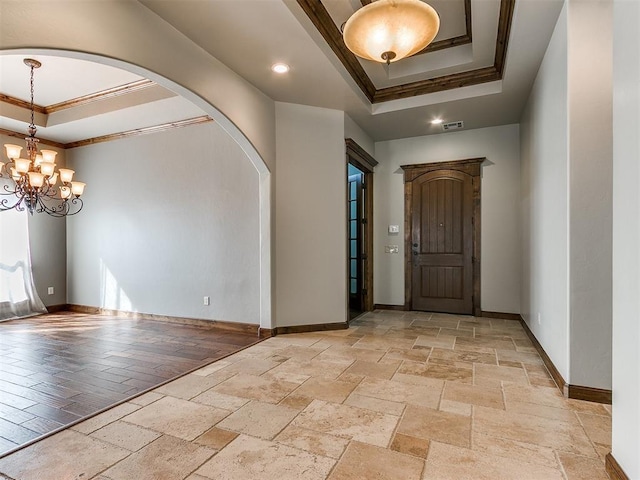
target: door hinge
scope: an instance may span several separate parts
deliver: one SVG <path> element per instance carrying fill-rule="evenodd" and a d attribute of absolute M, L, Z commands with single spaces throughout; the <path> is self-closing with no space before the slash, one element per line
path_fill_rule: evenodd
<path fill-rule="evenodd" d="M 367 220 L 366 218 L 362 218 L 362 224 L 367 224 Z"/>
<path fill-rule="evenodd" d="M 365 295 L 367 295 L 367 289 L 365 288 L 362 289 L 362 294 Z"/>

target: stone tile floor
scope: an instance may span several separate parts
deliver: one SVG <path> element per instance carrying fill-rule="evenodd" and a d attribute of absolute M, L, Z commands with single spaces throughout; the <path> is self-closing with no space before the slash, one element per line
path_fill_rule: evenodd
<path fill-rule="evenodd" d="M 607 479 L 603 458 L 610 449 L 610 406 L 562 398 L 520 324 L 514 321 L 426 313 L 375 311 L 356 320 L 348 330 L 278 336 L 209 365 L 0 460 L 0 478 L 20 480 L 245 479 L 361 479 L 550 480 Z"/>

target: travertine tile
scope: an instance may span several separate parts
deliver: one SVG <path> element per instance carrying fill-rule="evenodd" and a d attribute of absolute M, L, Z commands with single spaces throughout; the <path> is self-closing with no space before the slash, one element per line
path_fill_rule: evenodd
<path fill-rule="evenodd" d="M 472 364 L 458 364 L 459 366 L 449 364 L 435 363 L 430 363 L 424 364 L 404 361 L 397 372 L 401 374 L 426 377 L 431 378 L 445 380 L 454 380 L 470 384 L 473 380 L 473 373 Z"/>
<path fill-rule="evenodd" d="M 390 449 L 398 452 L 418 457 L 424 459 L 427 457 L 430 441 L 425 439 L 414 437 L 396 432 L 391 444 Z"/>
<path fill-rule="evenodd" d="M 493 388 L 487 388 L 453 382 L 445 382 L 443 399 L 447 400 L 500 409 L 504 409 L 504 404 L 502 390 Z"/>
<path fill-rule="evenodd" d="M 568 480 L 582 480 L 586 479 L 593 480 L 608 480 L 609 477 L 601 460 L 562 452 L 558 452 L 558 457 L 566 474 Z"/>
<path fill-rule="evenodd" d="M 147 445 L 159 437 L 159 433 L 134 425 L 121 421 L 116 421 L 93 432 L 91 436 L 98 439 L 133 452 L 138 450 Z"/>
<path fill-rule="evenodd" d="M 197 443 L 216 450 L 220 450 L 237 437 L 238 433 L 214 427 L 209 430 L 194 440 Z"/>
<path fill-rule="evenodd" d="M 390 379 L 394 374 L 400 365 L 401 361 L 397 360 L 390 360 L 386 363 L 368 362 L 360 360 L 357 360 L 347 369 L 345 373 L 360 375 L 377 378 Z"/>
<path fill-rule="evenodd" d="M 299 411 L 304 410 L 313 400 L 313 398 L 300 395 L 293 393 L 283 399 L 283 400 L 277 404 L 283 406 Z"/>
<path fill-rule="evenodd" d="M 506 410 L 512 413 L 520 413 L 538 416 L 573 424 L 578 425 L 579 423 L 576 413 L 571 410 L 543 405 L 513 401 L 507 401 Z"/>
<path fill-rule="evenodd" d="M 521 461 L 492 455 L 485 453 L 479 453 L 471 450 L 437 442 L 431 442 L 422 480 L 460 480 L 464 479 L 483 480 L 565 480 L 560 469 L 556 469 L 534 464 L 525 464 Z"/>
<path fill-rule="evenodd" d="M 414 406 L 410 405 L 407 408 L 398 427 L 397 432 L 407 435 L 432 441 L 437 441 L 470 448 L 471 432 L 471 418 L 464 416 L 428 408 Z"/>
<path fill-rule="evenodd" d="M 72 427 L 72 429 L 84 434 L 88 434 L 131 413 L 141 408 L 140 405 L 136 405 L 129 402 L 126 402 L 76 425 Z"/>
<path fill-rule="evenodd" d="M 255 358 L 247 358 L 231 364 L 220 371 L 235 373 L 241 373 L 253 375 L 260 375 L 281 364 L 284 359 L 280 361 L 275 361 L 271 359 Z"/>
<path fill-rule="evenodd" d="M 363 442 L 384 447 L 388 445 L 395 428 L 399 420 L 396 416 L 384 414 L 350 406 L 331 403 L 315 400 L 296 417 L 292 425 Z"/>
<path fill-rule="evenodd" d="M 485 435 L 480 433 L 474 432 L 472 436 L 472 449 L 480 453 L 508 458 L 513 460 L 541 465 L 551 468 L 558 469 L 559 465 L 554 452 L 551 448 L 524 442 Z"/>
<path fill-rule="evenodd" d="M 414 344 L 417 346 L 421 346 L 434 348 L 449 349 L 453 349 L 457 337 L 451 336 L 433 337 L 425 335 L 420 335 L 417 339 Z"/>
<path fill-rule="evenodd" d="M 472 405 L 468 403 L 464 403 L 443 399 L 442 399 L 439 406 L 439 410 L 447 412 L 465 416 L 470 417 L 472 413 Z"/>
<path fill-rule="evenodd" d="M 223 359 L 225 360 L 220 360 L 199 369 L 191 373 L 194 375 L 203 376 L 207 376 L 234 363 L 227 359 Z"/>
<path fill-rule="evenodd" d="M 394 402 L 404 403 L 429 407 L 436 408 L 440 399 L 441 393 L 444 383 L 435 379 L 430 385 L 416 385 L 400 382 L 393 380 L 386 380 L 365 378 L 356 388 L 353 393 L 364 396 L 371 397 Z"/>
<path fill-rule="evenodd" d="M 527 443 L 531 443 L 571 453 L 581 454 L 592 457 L 598 456 L 581 426 L 521 413 L 515 413 L 482 407 L 474 407 L 473 421 L 474 431 L 480 433 L 492 436 L 506 438 Z"/>
<path fill-rule="evenodd" d="M 108 469 L 104 475 L 114 480 L 156 480 L 160 478 L 183 478 L 201 465 L 215 453 L 213 450 L 170 436 L 162 436 L 162 437 Z"/>
<path fill-rule="evenodd" d="M 234 376 L 235 372 L 226 371 L 224 369 L 215 372 L 207 376 L 203 376 L 191 374 L 182 377 L 174 381 L 157 388 L 154 392 L 165 395 L 169 395 L 173 397 L 188 400 L 215 386 L 228 378 Z"/>
<path fill-rule="evenodd" d="M 326 457 L 337 459 L 341 456 L 349 441 L 347 439 L 291 425 L 285 428 L 274 440 L 280 443 Z"/>
<path fill-rule="evenodd" d="M 336 403 L 342 403 L 352 391 L 356 387 L 356 383 L 346 382 L 315 377 L 312 377 L 295 390 L 294 394 Z"/>
<path fill-rule="evenodd" d="M 279 480 L 325 480 L 336 460 L 310 453 L 271 441 L 241 435 L 197 470 L 196 474 L 211 480 L 227 479 L 240 480 L 270 479 Z"/>
<path fill-rule="evenodd" d="M 531 403 L 559 408 L 569 409 L 568 401 L 561 394 L 557 387 L 537 387 L 513 384 L 505 384 L 504 388 L 506 403 L 508 405 L 512 402 Z"/>
<path fill-rule="evenodd" d="M 153 392 L 148 392 L 144 394 L 129 400 L 129 403 L 136 404 L 136 405 L 145 406 L 158 400 L 164 396 L 164 395 L 158 393 L 151 391 Z"/>
<path fill-rule="evenodd" d="M 249 402 L 249 399 L 224 394 L 210 389 L 193 398 L 192 401 L 195 402 L 231 411 L 234 411 L 240 408 L 244 405 Z"/>
<path fill-rule="evenodd" d="M 464 347 L 481 347 L 504 350 L 515 350 L 515 345 L 511 339 L 506 340 L 492 337 L 485 337 L 481 338 L 477 337 L 473 338 L 456 337 L 456 349 L 464 349 Z"/>
<path fill-rule="evenodd" d="M 242 374 L 239 374 L 231 378 L 214 387 L 214 391 L 229 395 L 273 403 L 277 403 L 298 387 L 299 383 L 287 382 L 265 377 Z"/>
<path fill-rule="evenodd" d="M 498 366 L 479 364 L 474 364 L 474 372 L 475 376 L 513 383 L 528 385 L 528 380 L 525 372 L 523 368 L 519 368 L 504 366 Z"/>
<path fill-rule="evenodd" d="M 221 428 L 265 439 L 272 439 L 291 422 L 298 413 L 298 411 L 284 406 L 255 401 L 251 401 L 250 403 L 244 406 L 216 425 Z"/>
<path fill-rule="evenodd" d="M 284 372 L 307 375 L 311 377 L 318 377 L 331 379 L 335 379 L 349 367 L 354 360 L 348 359 L 344 359 L 336 357 L 317 357 L 308 361 L 300 361 L 293 359 L 287 360 L 271 371 L 271 373 L 280 372 Z"/>
<path fill-rule="evenodd" d="M 597 444 L 611 446 L 611 417 L 603 415 L 597 415 L 581 412 L 576 412 L 587 434 L 591 441 Z"/>
<path fill-rule="evenodd" d="M 426 362 L 429 357 L 431 353 L 431 348 L 421 349 L 410 349 L 390 348 L 384 356 L 385 359 L 398 360 L 405 360 L 417 362 Z"/>
<path fill-rule="evenodd" d="M 349 405 L 374 411 L 398 416 L 402 415 L 405 407 L 404 403 L 386 400 L 352 393 L 343 403 Z"/>
<path fill-rule="evenodd" d="M 0 459 L 0 471 L 13 479 L 28 480 L 63 479 L 90 478 L 130 454 L 127 450 L 100 441 L 72 430 L 66 430 L 6 457 Z"/>
<path fill-rule="evenodd" d="M 456 350 L 451 350 L 436 348 L 434 348 L 429 359 L 429 363 L 441 363 L 448 364 L 452 362 L 483 363 L 493 365 L 497 365 L 496 355 L 493 353 L 484 353 Z"/>
<path fill-rule="evenodd" d="M 224 418 L 229 415 L 229 411 L 207 406 L 167 396 L 123 418 L 124 421 L 186 440 L 193 440 Z"/>
<path fill-rule="evenodd" d="M 346 451 L 330 475 L 328 480 L 342 480 L 365 479 L 390 480 L 402 479 L 407 480 L 419 480 L 424 464 L 423 460 L 382 448 L 358 442 L 351 442 Z"/>

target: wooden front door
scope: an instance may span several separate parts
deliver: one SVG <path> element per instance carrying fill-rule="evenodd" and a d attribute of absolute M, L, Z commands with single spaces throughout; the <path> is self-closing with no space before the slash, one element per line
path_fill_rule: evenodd
<path fill-rule="evenodd" d="M 474 315 L 479 312 L 479 298 L 475 298 L 476 290 L 479 297 L 479 261 L 476 266 L 476 250 L 479 244 L 479 237 L 475 228 L 479 211 L 479 175 L 473 176 L 467 171 L 468 163 L 457 164 L 461 169 L 447 168 L 459 162 L 447 162 L 438 168 L 437 164 L 430 164 L 421 171 L 415 165 L 409 174 L 410 180 L 405 183 L 408 207 L 406 226 L 408 280 L 407 307 L 414 310 Z M 478 159 L 474 159 L 478 168 L 479 173 Z"/>

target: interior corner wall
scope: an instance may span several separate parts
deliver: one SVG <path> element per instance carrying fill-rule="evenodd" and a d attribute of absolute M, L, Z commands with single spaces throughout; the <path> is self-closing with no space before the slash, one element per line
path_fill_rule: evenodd
<path fill-rule="evenodd" d="M 374 175 L 374 298 L 375 304 L 404 305 L 404 186 L 402 165 L 439 162 L 481 157 L 488 158 L 482 168 L 481 191 L 481 310 L 508 313 L 520 313 L 520 269 L 521 265 L 519 207 L 520 192 L 519 125 L 509 125 L 382 142 L 375 143 L 375 158 L 379 162 Z M 385 253 L 385 245 L 398 245 L 399 254 Z M 401 233 L 387 233 L 390 224 L 399 225 Z"/>
<path fill-rule="evenodd" d="M 626 0 L 614 0 L 613 6 L 613 159 L 613 393 L 612 428 L 612 454 L 629 479 L 640 479 L 640 241 L 640 118 L 640 7 L 640 3 Z"/>
<path fill-rule="evenodd" d="M 275 326 L 287 326 L 339 323 L 347 320 L 346 263 L 346 161 L 344 115 L 343 111 L 276 102 L 276 202 L 275 234 L 276 250 L 275 261 L 276 277 Z"/>
<path fill-rule="evenodd" d="M 345 139 L 350 138 L 356 142 L 359 146 L 372 156 L 374 156 L 375 150 L 375 143 L 371 137 L 355 122 L 351 118 L 350 116 L 345 113 L 344 116 L 344 126 L 345 130 L 344 137 Z"/>
<path fill-rule="evenodd" d="M 521 122 L 522 214 L 523 263 L 522 270 L 522 316 L 563 377 L 568 381 L 569 361 L 568 231 L 568 116 L 567 17 L 567 4 L 561 12 L 529 97 Z"/>
<path fill-rule="evenodd" d="M 611 0 L 568 0 L 568 80 L 569 102 L 569 157 L 570 307 L 570 384 L 611 390 L 612 266 L 612 174 L 613 163 L 612 102 L 612 5 Z"/>
<path fill-rule="evenodd" d="M 76 172 L 75 176 L 87 183 L 83 212 L 67 220 L 68 303 L 151 314 L 255 324 L 260 323 L 260 269 L 259 174 L 241 147 L 217 124 L 212 122 L 150 135 L 139 136 L 72 149 L 67 152 L 68 163 Z M 204 296 L 210 296 L 210 306 L 204 306 Z"/>

